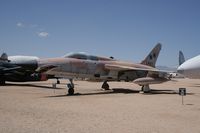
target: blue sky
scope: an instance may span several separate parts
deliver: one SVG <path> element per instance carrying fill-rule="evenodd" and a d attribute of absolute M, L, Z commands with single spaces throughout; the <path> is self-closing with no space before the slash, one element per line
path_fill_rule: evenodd
<path fill-rule="evenodd" d="M 116 58 L 136 62 L 140 62 L 154 46 L 158 42 L 162 43 L 162 50 L 158 59 L 157 65 L 176 66 L 178 63 L 178 51 L 182 49 L 187 59 L 200 54 L 200 0 L 0 0 L 0 52 L 6 52 L 10 55 L 33 55 L 44 58 L 49 57 L 58 57 L 70 52 L 85 52 L 98 55 L 113 56 Z"/>

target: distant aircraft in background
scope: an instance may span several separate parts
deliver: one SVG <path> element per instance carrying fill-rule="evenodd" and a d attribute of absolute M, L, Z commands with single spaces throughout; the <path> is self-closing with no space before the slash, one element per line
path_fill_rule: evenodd
<path fill-rule="evenodd" d="M 179 51 L 179 65 L 180 65 L 177 70 L 177 72 L 183 75 L 188 78 L 197 79 L 199 79 L 200 77 L 200 55 L 197 56 L 190 59 L 186 61 L 185 62 L 185 58 L 182 52 L 183 51 Z"/>
<path fill-rule="evenodd" d="M 181 51 L 179 51 L 179 66 L 183 64 L 185 62 L 185 58 L 183 52 Z"/>
<path fill-rule="evenodd" d="M 38 68 L 38 62 L 39 58 L 34 56 L 10 56 L 8 57 L 6 53 L 3 53 L 0 58 L 0 85 L 5 85 L 6 80 L 7 81 L 18 82 L 37 81 L 45 81 L 49 79 L 49 78 L 53 78 L 53 76 L 38 72 L 34 71 Z"/>
<path fill-rule="evenodd" d="M 117 60 L 112 57 L 112 58 L 103 57 L 99 56 L 89 55 L 82 53 L 74 53 L 67 55 L 63 57 L 43 59 L 40 59 L 36 57 L 20 57 L 6 58 L 5 54 L 1 56 L 2 64 L 0 69 L 1 73 L 1 83 L 5 83 L 5 81 L 29 81 L 36 80 L 40 81 L 43 80 L 43 75 L 45 76 L 44 80 L 47 80 L 46 76 L 50 75 L 57 78 L 68 78 L 71 83 L 67 84 L 68 90 L 68 94 L 70 95 L 74 94 L 74 88 L 73 79 L 78 78 L 84 79 L 90 81 L 98 81 L 103 82 L 102 88 L 106 90 L 110 89 L 109 88 L 109 84 L 106 82 L 113 81 L 132 81 L 137 84 L 141 86 L 143 92 L 150 92 L 149 84 L 159 84 L 168 81 L 170 76 L 167 72 L 156 69 L 155 66 L 159 53 L 161 49 L 161 44 L 157 44 L 148 55 L 141 63 L 134 63 Z"/>

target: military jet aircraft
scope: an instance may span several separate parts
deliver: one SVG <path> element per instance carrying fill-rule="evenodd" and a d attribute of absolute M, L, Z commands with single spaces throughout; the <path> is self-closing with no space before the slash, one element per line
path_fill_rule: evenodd
<path fill-rule="evenodd" d="M 43 73 L 40 73 L 35 71 L 38 67 L 38 62 L 39 58 L 38 57 L 30 56 L 10 56 L 8 57 L 6 53 L 5 54 L 4 52 L 0 58 L 0 85 L 5 85 L 6 80 L 7 81 L 18 82 L 37 81 L 44 81 L 50 78 L 54 78 L 53 77 L 52 75 L 47 75 Z"/>
<path fill-rule="evenodd" d="M 157 44 L 148 55 L 141 63 L 136 63 L 128 62 L 117 60 L 112 57 L 110 58 L 98 56 L 90 55 L 82 53 L 75 53 L 69 54 L 63 57 L 43 59 L 38 59 L 38 68 L 35 70 L 40 73 L 44 73 L 49 75 L 53 75 L 56 77 L 61 77 L 68 78 L 70 82 L 67 86 L 68 86 L 68 94 L 70 95 L 74 94 L 74 89 L 73 78 L 81 78 L 90 81 L 99 81 L 103 82 L 102 88 L 108 91 L 109 87 L 108 81 L 132 81 L 138 85 L 142 86 L 142 91 L 146 92 L 150 92 L 149 84 L 158 84 L 170 80 L 167 72 L 159 70 L 155 68 L 155 64 L 161 49 L 161 44 Z"/>
<path fill-rule="evenodd" d="M 103 82 L 102 88 L 108 91 L 109 87 L 108 82 L 113 81 L 125 81 L 127 82 L 132 81 L 138 85 L 142 86 L 142 91 L 146 92 L 150 92 L 149 84 L 157 84 L 168 81 L 170 76 L 167 72 L 156 69 L 155 66 L 159 53 L 161 49 L 161 44 L 157 44 L 148 55 L 141 63 L 136 63 L 128 62 L 117 60 L 112 57 L 105 57 L 90 55 L 83 53 L 73 53 L 66 55 L 62 57 L 55 58 L 39 59 L 38 57 L 30 56 L 8 56 L 4 53 L 0 58 L 0 83 L 5 85 L 5 81 L 23 82 L 30 81 L 44 81 L 50 78 L 57 78 L 57 83 L 59 83 L 58 78 L 68 78 L 71 83 L 67 84 L 68 90 L 68 94 L 70 95 L 74 94 L 74 89 L 73 78 L 79 78 L 84 79 L 88 81 L 98 81 Z"/>

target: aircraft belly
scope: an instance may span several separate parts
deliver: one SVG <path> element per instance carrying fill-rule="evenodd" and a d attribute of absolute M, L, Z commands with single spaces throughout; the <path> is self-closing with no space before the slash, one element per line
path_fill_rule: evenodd
<path fill-rule="evenodd" d="M 145 77 L 146 77 L 147 73 L 148 72 L 140 71 L 121 71 L 123 72 L 119 72 L 118 75 L 119 80 L 132 81 L 138 78 Z"/>

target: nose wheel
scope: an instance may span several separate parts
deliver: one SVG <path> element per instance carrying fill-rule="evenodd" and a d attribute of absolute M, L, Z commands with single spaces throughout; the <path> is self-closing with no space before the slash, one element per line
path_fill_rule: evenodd
<path fill-rule="evenodd" d="M 73 80 L 71 79 L 69 79 L 70 83 L 68 85 L 67 83 L 68 91 L 68 95 L 73 95 L 74 93 L 74 87 Z"/>
<path fill-rule="evenodd" d="M 57 84 L 60 84 L 60 81 L 57 77 Z"/>
<path fill-rule="evenodd" d="M 106 90 L 109 90 L 109 83 L 108 85 L 107 81 L 104 81 L 103 85 L 102 83 L 102 88 Z"/>
<path fill-rule="evenodd" d="M 74 93 L 74 88 L 71 84 L 67 84 L 68 90 L 68 95 L 73 95 Z"/>

